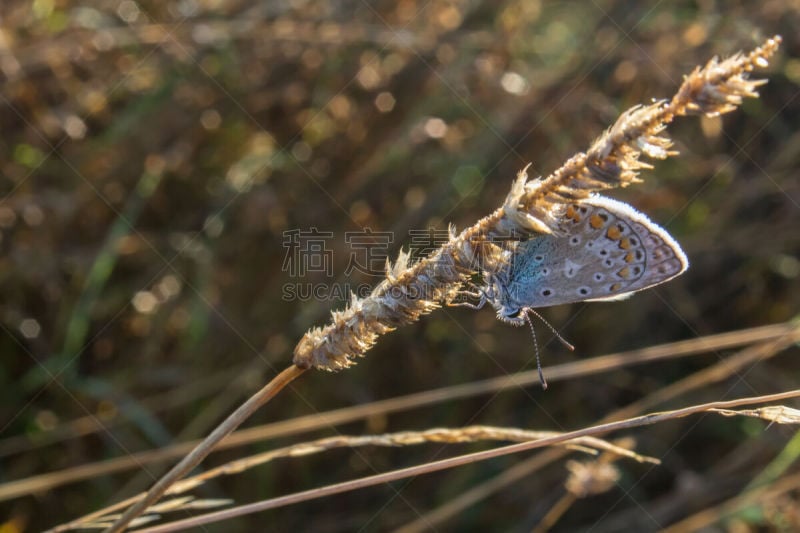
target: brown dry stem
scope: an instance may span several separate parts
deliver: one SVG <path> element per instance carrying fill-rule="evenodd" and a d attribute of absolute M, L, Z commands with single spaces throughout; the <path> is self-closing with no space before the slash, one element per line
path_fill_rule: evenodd
<path fill-rule="evenodd" d="M 667 394 L 656 393 L 650 397 L 650 401 L 636 402 L 633 408 L 626 408 L 609 415 L 602 421 L 610 421 L 639 414 L 644 410 L 698 388 L 723 379 L 754 361 L 762 361 L 800 339 L 800 329 L 793 323 L 783 323 L 682 341 L 557 365 L 550 369 L 551 381 L 565 380 L 631 366 L 756 343 L 743 351 L 741 355 L 734 355 L 693 376 L 670 385 Z M 539 381 L 535 370 L 491 379 L 432 390 L 255 427 L 234 433 L 218 445 L 215 450 L 239 446 L 362 419 L 366 417 L 411 409 L 529 385 Z M 54 479 L 32 478 L 0 486 L 0 500 L 46 489 L 53 486 L 131 467 L 186 454 L 199 443 L 186 442 L 153 452 L 143 452 L 130 459 L 130 464 L 120 464 L 115 460 L 105 471 L 102 464 L 90 469 L 82 467 L 64 471 Z M 530 474 L 535 465 L 543 466 L 560 456 L 526 461 L 513 469 L 455 499 L 442 508 L 428 513 L 407 527 L 408 531 L 418 531 L 453 514 L 452 510 L 465 508 L 508 483 Z M 137 495 L 58 526 L 52 531 L 67 531 L 88 523 L 95 523 L 139 501 L 145 493 Z M 194 478 L 177 482 L 169 491 L 176 495 L 180 486 Z"/>
<path fill-rule="evenodd" d="M 737 353 L 722 359 L 715 364 L 658 390 L 641 399 L 606 415 L 599 423 L 605 423 L 632 417 L 695 391 L 723 381 L 743 371 L 757 363 L 761 363 L 775 356 L 800 340 L 800 328 L 796 325 L 790 325 L 790 329 L 786 331 L 777 338 L 767 339 L 747 347 Z M 474 488 L 454 498 L 445 504 L 424 514 L 398 530 L 404 533 L 417 533 L 438 525 L 521 479 L 531 475 L 548 464 L 563 459 L 565 454 L 563 449 L 553 449 L 533 457 L 519 464 Z M 695 341 L 706 342 L 699 339 Z"/>
<path fill-rule="evenodd" d="M 367 298 L 354 297 L 347 309 L 333 312 L 330 325 L 309 330 L 294 349 L 294 363 L 300 367 L 335 371 L 350 367 L 371 348 L 380 336 L 402 325 L 413 322 L 453 299 L 468 276 L 478 270 L 496 268 L 502 260 L 498 247 L 491 243 L 494 239 L 511 235 L 559 232 L 559 218 L 567 204 L 584 199 L 592 193 L 637 182 L 640 169 L 653 168 L 640 158 L 664 159 L 676 153 L 670 150 L 672 142 L 662 131 L 677 116 L 696 114 L 714 116 L 732 111 L 747 97 L 757 97 L 756 88 L 766 81 L 748 79 L 748 75 L 755 67 L 764 67 L 780 45 L 781 37 L 775 36 L 748 54 L 737 54 L 720 62 L 716 57 L 687 76 L 671 101 L 661 101 L 645 106 L 636 106 L 622 113 L 614 125 L 597 139 L 586 153 L 579 152 L 545 179 L 529 182 L 525 168 L 519 173 L 502 207 L 457 235 L 451 227 L 450 240 L 430 256 L 412 265 L 408 265 L 408 254 L 401 253 L 394 265 L 387 264 L 387 277 Z"/>
<path fill-rule="evenodd" d="M 425 474 L 506 455 L 557 444 L 579 437 L 603 435 L 612 432 L 650 425 L 702 413 L 716 412 L 721 409 L 728 410 L 743 405 L 774 402 L 800 397 L 800 390 L 793 390 L 776 394 L 696 405 L 677 410 L 653 413 L 624 420 L 602 424 L 564 433 L 560 435 L 455 457 L 344 482 L 207 514 L 142 530 L 142 533 L 162 533 L 181 530 L 300 502 Z M 771 416 L 769 422 L 776 421 Z"/>
<path fill-rule="evenodd" d="M 123 531 L 127 525 L 141 514 L 150 506 L 158 500 L 170 486 L 183 477 L 204 459 L 215 447 L 222 440 L 231 433 L 257 410 L 271 399 L 287 385 L 302 374 L 306 370 L 293 365 L 283 371 L 255 394 L 230 415 L 211 433 L 175 466 L 155 483 L 143 498 L 126 510 L 116 522 L 106 529 L 108 533 Z"/>
<path fill-rule="evenodd" d="M 523 442 L 556 436 L 559 432 L 547 431 L 535 431 L 520 429 L 477 425 L 460 428 L 437 428 L 421 431 L 407 431 L 375 435 L 352 436 L 344 435 L 324 438 L 280 448 L 227 463 L 197 475 L 179 481 L 172 485 L 165 495 L 176 496 L 194 489 L 208 481 L 222 476 L 237 474 L 280 458 L 300 457 L 338 448 L 351 448 L 367 446 L 382 446 L 395 447 L 434 443 L 454 444 L 483 441 Z M 613 457 L 625 457 L 641 463 L 661 464 L 657 459 L 639 454 L 626 447 L 617 445 L 595 437 L 583 437 L 558 444 L 573 450 L 595 455 L 601 451 Z M 203 506 L 220 505 L 218 500 L 197 500 L 190 496 L 171 499 L 148 508 L 136 524 L 140 525 L 157 519 L 156 514 Z M 87 528 L 96 528 L 98 524 L 108 525 L 120 515 L 115 514 L 120 507 L 116 505 L 54 529 L 55 532 Z"/>

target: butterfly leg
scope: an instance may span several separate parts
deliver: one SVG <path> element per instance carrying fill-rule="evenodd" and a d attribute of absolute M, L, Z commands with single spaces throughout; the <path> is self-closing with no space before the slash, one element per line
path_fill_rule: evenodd
<path fill-rule="evenodd" d="M 447 305 L 452 306 L 460 306 L 478 310 L 483 308 L 488 301 L 490 303 L 497 308 L 498 296 L 501 289 L 498 285 L 498 280 L 494 275 L 484 272 L 484 283 L 480 285 L 470 282 L 468 285 L 469 289 L 459 290 L 456 295 L 458 297 L 462 296 L 473 299 L 477 298 L 479 301 L 474 304 L 468 301 L 448 302 Z"/>
<path fill-rule="evenodd" d="M 468 301 L 450 302 L 447 303 L 448 306 L 455 307 L 459 306 L 477 310 L 483 308 L 487 301 L 489 301 L 491 297 L 484 289 L 476 287 L 476 291 L 462 290 L 458 292 L 457 296 L 462 296 L 473 299 L 479 299 L 478 303 L 474 304 Z"/>
<path fill-rule="evenodd" d="M 451 307 L 465 307 L 477 310 L 483 308 L 483 307 L 487 301 L 485 294 L 481 292 L 460 291 L 458 296 L 465 296 L 469 298 L 479 298 L 478 303 L 474 304 L 468 301 L 448 302 L 447 301 L 447 305 Z"/>

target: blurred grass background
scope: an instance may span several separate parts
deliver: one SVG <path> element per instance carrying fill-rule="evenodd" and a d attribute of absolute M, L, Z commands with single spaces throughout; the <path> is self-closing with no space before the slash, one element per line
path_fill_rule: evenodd
<path fill-rule="evenodd" d="M 681 278 L 620 303 L 572 305 L 542 311 L 577 349 L 569 354 L 547 333 L 542 343 L 544 365 L 675 340 L 789 320 L 797 314 L 800 300 L 800 139 L 798 109 L 800 5 L 792 1 L 732 2 L 347 1 L 295 0 L 262 3 L 219 0 L 70 2 L 57 0 L 7 1 L 0 8 L 0 344 L 0 477 L 6 482 L 203 436 L 225 415 L 290 361 L 292 346 L 308 327 L 322 324 L 342 300 L 288 301 L 281 296 L 286 283 L 377 283 L 381 278 L 346 272 L 351 251 L 344 234 L 365 228 L 393 233 L 389 256 L 410 245 L 410 230 L 463 228 L 500 205 L 516 172 L 532 160 L 531 175 L 547 174 L 578 149 L 582 150 L 628 106 L 672 95 L 684 75 L 714 55 L 750 49 L 771 34 L 783 34 L 784 45 L 768 71 L 761 98 L 720 119 L 683 119 L 669 129 L 680 155 L 643 174 L 644 184 L 610 194 L 645 212 L 679 239 L 693 266 Z M 652 427 L 637 433 L 640 451 L 663 459 L 658 469 L 625 462 L 618 489 L 582 502 L 557 524 L 563 530 L 613 531 L 636 522 L 645 530 L 674 521 L 740 489 L 787 444 L 793 430 L 741 419 L 704 418 Z M 491 310 L 444 309 L 384 338 L 359 366 L 338 375 L 309 373 L 254 418 L 261 423 L 519 371 L 534 365 L 530 332 L 498 323 Z M 651 365 L 555 384 L 545 393 L 536 387 L 383 416 L 314 434 L 363 433 L 482 423 L 540 429 L 574 429 L 727 355 L 721 352 L 697 360 Z M 407 522 L 521 460 L 514 456 L 225 522 L 209 531 L 384 530 Z M 200 494 L 245 503 L 486 446 L 340 450 L 276 464 L 213 483 Z M 161 469 L 150 464 L 142 471 L 100 477 L 0 503 L 7 531 L 44 529 L 145 489 Z M 553 503 L 566 472 L 560 462 L 471 508 L 445 529 L 524 531 L 533 526 Z M 672 406 L 797 388 L 797 348 Z M 314 271 L 300 280 L 285 269 L 287 230 L 330 230 L 332 276 Z M 709 488 L 706 500 L 668 506 L 683 490 L 700 482 Z M 214 454 L 209 465 L 288 442 L 283 440 Z M 769 519 L 764 511 L 740 522 L 754 526 Z"/>

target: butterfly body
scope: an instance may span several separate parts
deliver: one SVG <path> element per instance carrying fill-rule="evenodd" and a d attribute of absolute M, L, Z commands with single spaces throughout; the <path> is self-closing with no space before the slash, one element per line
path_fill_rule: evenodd
<path fill-rule="evenodd" d="M 518 325 L 525 323 L 525 310 L 581 301 L 597 301 L 623 299 L 636 292 L 672 279 L 688 269 L 688 260 L 678 244 L 665 230 L 627 204 L 601 196 L 594 196 L 566 208 L 559 230 L 556 234 L 538 236 L 520 243 L 507 252 L 506 261 L 497 271 L 487 273 L 487 285 L 483 291 L 484 299 L 494 306 L 500 319 Z"/>

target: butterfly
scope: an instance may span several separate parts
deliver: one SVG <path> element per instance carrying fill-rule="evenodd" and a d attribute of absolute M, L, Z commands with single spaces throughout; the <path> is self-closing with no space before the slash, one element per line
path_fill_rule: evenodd
<path fill-rule="evenodd" d="M 524 321 L 523 310 L 584 301 L 610 301 L 624 299 L 637 292 L 667 281 L 683 273 L 689 266 L 688 260 L 679 245 L 666 231 L 628 204 L 600 196 L 594 196 L 582 202 L 570 205 L 565 210 L 558 234 L 538 236 L 519 243 L 505 264 L 497 271 L 488 273 L 487 280 L 486 300 L 492 304 L 501 320 L 519 325 Z"/>
<path fill-rule="evenodd" d="M 540 235 L 518 243 L 506 252 L 498 267 L 485 273 L 485 283 L 479 290 L 480 302 L 472 307 L 482 307 L 487 301 L 494 307 L 500 320 L 515 325 L 529 324 L 533 328 L 528 315 L 537 308 L 584 301 L 607 301 L 625 299 L 634 293 L 667 281 L 685 272 L 690 264 L 679 244 L 664 230 L 630 205 L 597 195 L 566 207 L 557 229 L 553 234 Z"/>

